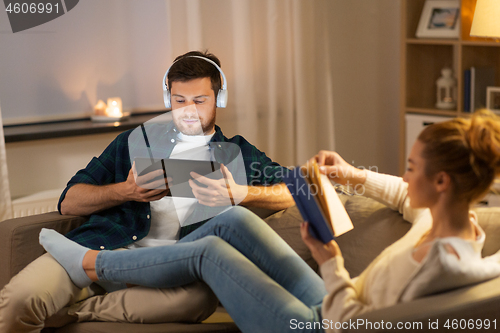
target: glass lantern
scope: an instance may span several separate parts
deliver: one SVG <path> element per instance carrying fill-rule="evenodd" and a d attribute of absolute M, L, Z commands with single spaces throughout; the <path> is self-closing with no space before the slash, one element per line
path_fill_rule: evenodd
<path fill-rule="evenodd" d="M 439 109 L 456 109 L 457 93 L 456 80 L 453 76 L 453 71 L 449 68 L 443 68 L 441 71 L 442 76 L 436 81 L 437 91 L 437 100 L 436 107 Z"/>

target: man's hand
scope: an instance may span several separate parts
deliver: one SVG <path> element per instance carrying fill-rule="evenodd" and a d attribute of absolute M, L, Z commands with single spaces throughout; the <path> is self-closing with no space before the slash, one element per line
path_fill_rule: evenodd
<path fill-rule="evenodd" d="M 123 204 L 128 201 L 148 202 L 160 199 L 167 194 L 169 190 L 163 177 L 163 170 L 158 170 L 137 178 L 134 164 L 130 170 L 127 179 L 123 182 L 104 185 L 95 185 L 80 183 L 73 186 L 68 190 L 64 199 L 61 203 L 61 213 L 64 215 L 70 215 L 87 216 L 100 211 Z M 143 188 L 136 183 L 136 178 L 138 179 L 138 183 L 143 185 Z M 160 175 L 162 176 L 157 180 L 151 181 Z"/>
<path fill-rule="evenodd" d="M 308 229 L 309 225 L 307 222 L 302 222 L 300 228 L 301 236 L 304 242 L 311 252 L 312 256 L 318 264 L 320 266 L 325 262 L 332 258 L 336 256 L 341 256 L 341 252 L 339 247 L 337 243 L 333 240 L 326 244 L 324 244 L 318 240 L 311 236 Z"/>
<path fill-rule="evenodd" d="M 326 151 L 322 150 L 309 161 L 317 160 L 318 165 L 321 173 L 327 175 L 332 180 L 340 184 L 345 185 L 349 184 L 352 185 L 363 184 L 366 179 L 366 171 L 356 168 L 345 161 L 338 153 L 331 151 Z"/>
<path fill-rule="evenodd" d="M 127 201 L 148 202 L 158 200 L 162 198 L 169 193 L 168 182 L 172 180 L 169 176 L 166 183 L 163 170 L 159 169 L 148 173 L 144 175 L 138 176 L 135 167 L 135 161 L 129 172 L 127 179 L 123 184 L 123 193 Z"/>
<path fill-rule="evenodd" d="M 225 165 L 221 164 L 220 169 L 224 178 L 218 179 L 211 179 L 198 174 L 194 172 L 191 172 L 191 176 L 198 182 L 207 187 L 199 186 L 196 182 L 191 179 L 189 180 L 189 184 L 195 196 L 199 203 L 210 207 L 234 205 L 240 203 L 246 196 L 248 192 L 247 186 L 240 185 L 235 182 L 231 173 Z"/>

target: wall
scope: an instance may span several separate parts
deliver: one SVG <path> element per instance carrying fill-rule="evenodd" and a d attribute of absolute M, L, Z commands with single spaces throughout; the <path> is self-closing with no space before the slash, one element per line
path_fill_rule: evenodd
<path fill-rule="evenodd" d="M 87 164 L 94 156 L 98 156 L 105 148 L 117 135 L 117 133 L 110 133 L 106 134 L 81 136 L 33 141 L 10 143 L 6 144 L 7 161 L 12 198 L 17 198 L 42 191 L 56 189 L 63 189 L 71 177 L 80 169 L 84 168 Z"/>
<path fill-rule="evenodd" d="M 348 161 L 358 166 L 375 166 L 382 172 L 397 174 L 398 170 L 398 126 L 400 9 L 398 0 L 332 0 L 327 3 L 330 17 L 328 29 L 332 58 L 334 115 L 335 119 L 335 142 L 337 151 Z M 114 52 L 108 47 L 115 45 L 117 49 L 133 44 L 130 54 L 116 54 L 116 61 L 101 64 L 99 58 L 86 59 L 87 67 L 65 65 L 60 68 L 61 77 L 47 79 L 42 68 L 38 68 L 26 49 L 21 45 L 13 52 L 23 59 L 26 68 L 18 68 L 23 75 L 16 75 L 4 64 L 3 57 L 11 35 L 0 33 L 0 98 L 4 114 L 7 107 L 4 102 L 5 91 L 16 96 L 16 103 L 27 103 L 24 107 L 37 109 L 39 103 L 50 110 L 69 109 L 90 110 L 93 100 L 113 94 L 112 85 L 120 85 L 121 78 L 129 76 L 136 78 L 133 85 L 122 86 L 130 95 L 124 97 L 124 102 L 137 106 L 152 107 L 151 100 L 158 101 L 159 84 L 156 76 L 167 68 L 171 57 L 169 48 L 163 32 L 155 29 L 157 21 L 164 16 L 164 0 L 119 0 L 127 4 L 126 11 L 118 11 L 113 19 L 97 16 L 97 21 L 84 22 L 75 17 L 79 6 L 64 16 L 38 28 L 39 32 L 24 33 L 22 37 L 28 41 L 50 34 L 51 24 L 58 24 L 59 20 L 76 20 L 74 25 L 81 35 L 82 43 L 76 50 L 64 50 L 64 56 L 74 57 L 73 64 L 86 57 L 95 57 L 96 52 Z M 115 135 L 49 140 L 26 143 L 7 144 L 7 156 L 13 197 L 53 188 L 62 188 L 74 172 L 85 166 L 92 156 L 98 155 Z M 38 100 L 24 102 L 24 93 L 4 89 L 14 83 L 24 87 L 21 91 L 30 91 L 30 80 L 47 80 L 47 90 L 37 92 Z M 108 19 L 118 21 L 118 26 L 106 33 L 92 27 L 110 24 Z M 219 119 L 222 124 L 231 124 L 229 110 L 223 110 Z M 84 0 L 98 2 L 100 6 L 116 6 L 118 0 Z M 63 73 L 70 73 L 73 78 L 82 77 L 75 83 L 65 82 Z M 77 96 L 72 93 L 83 86 L 87 94 Z M 40 42 L 38 56 L 44 57 L 44 44 Z M 113 77 L 115 83 L 100 81 L 100 77 Z M 99 36 L 95 45 L 86 44 L 95 35 Z M 7 30 L 5 23 L 0 16 L 0 30 Z M 61 37 L 61 41 L 72 36 L 68 33 Z M 46 99 L 47 94 L 52 94 L 50 100 Z M 51 66 L 57 66 L 57 58 Z M 37 71 L 38 75 L 33 75 L 31 71 Z M 89 28 L 90 32 L 80 31 Z M 49 106 L 54 102 L 55 109 Z"/>
<path fill-rule="evenodd" d="M 358 166 L 376 166 L 380 172 L 398 174 L 399 107 L 400 43 L 400 1 L 394 0 L 353 0 L 347 1 L 335 0 L 330 2 L 331 9 L 330 32 L 334 86 L 335 134 L 336 149 L 348 162 Z"/>
<path fill-rule="evenodd" d="M 10 28 L 6 12 L 0 11 L 0 98 L 4 123 L 42 117 L 72 116 L 77 117 L 91 112 L 98 99 L 106 101 L 107 97 L 121 96 L 125 108 L 155 108 L 162 107 L 162 92 L 160 84 L 162 75 L 170 63 L 167 34 L 161 29 L 167 17 L 166 2 L 161 0 L 86 0 L 80 2 L 74 9 L 54 20 L 34 28 L 13 34 L 9 32 Z"/>
<path fill-rule="evenodd" d="M 90 113 L 97 100 L 115 96 L 122 97 L 124 108 L 160 109 L 164 107 L 160 81 L 171 60 L 166 30 L 167 4 L 165 0 L 84 0 L 66 14 L 45 24 L 13 35 L 5 11 L 0 11 L 0 99 L 4 124 L 71 117 L 81 117 Z M 99 135 L 6 144 L 8 170 L 12 197 L 16 198 L 45 190 L 62 189 L 74 173 L 85 166 L 93 156 L 98 156 L 117 134 Z"/>

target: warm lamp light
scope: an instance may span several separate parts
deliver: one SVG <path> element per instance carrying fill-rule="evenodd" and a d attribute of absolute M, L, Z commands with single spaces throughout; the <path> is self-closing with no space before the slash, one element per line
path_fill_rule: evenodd
<path fill-rule="evenodd" d="M 470 36 L 479 37 L 496 38 L 496 39 L 500 38 L 500 0 L 477 0 L 474 16 L 470 33 Z"/>

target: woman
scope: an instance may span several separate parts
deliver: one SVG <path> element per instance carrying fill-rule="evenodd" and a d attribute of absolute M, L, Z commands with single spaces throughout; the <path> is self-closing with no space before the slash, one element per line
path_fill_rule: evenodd
<path fill-rule="evenodd" d="M 500 121 L 494 114 L 484 111 L 473 115 L 471 119 L 456 119 L 428 126 L 420 135 L 409 156 L 408 169 L 403 179 L 357 169 L 347 163 L 336 153 L 323 151 L 314 157 L 322 167 L 321 171 L 339 183 L 364 186 L 366 195 L 382 202 L 401 213 L 413 226 L 407 234 L 386 249 L 355 279 L 351 279 L 344 267 L 342 255 L 335 241 L 324 245 L 309 235 L 306 222 L 301 225 L 302 237 L 320 267 L 324 282 L 260 219 L 248 211 L 238 207 L 218 216 L 183 239 L 176 245 L 125 251 L 93 251 L 74 243 L 52 230 L 42 230 L 39 241 L 62 265 L 80 288 L 98 280 L 108 280 L 161 288 L 178 286 L 202 279 L 211 287 L 242 332 L 283 332 L 293 330 L 308 332 L 336 331 L 342 322 L 360 313 L 406 301 L 436 292 L 485 280 L 500 274 L 500 265 L 497 261 L 481 259 L 481 253 L 485 235 L 470 207 L 487 192 L 496 175 L 500 173 Z"/>

